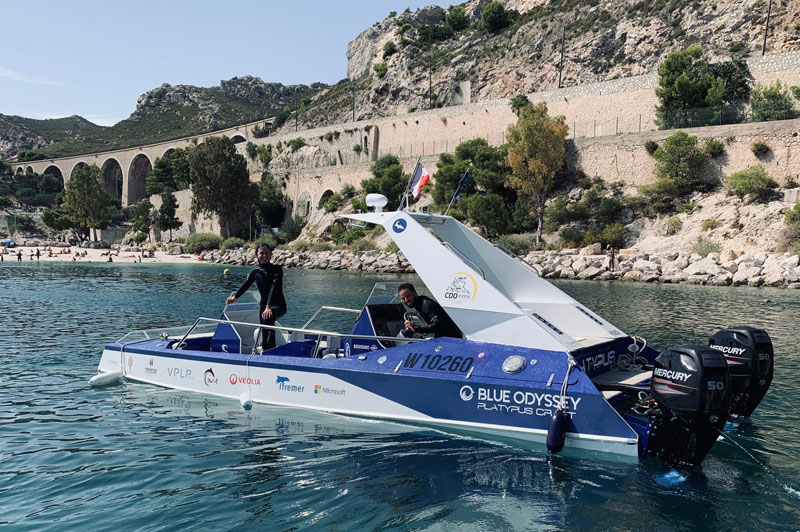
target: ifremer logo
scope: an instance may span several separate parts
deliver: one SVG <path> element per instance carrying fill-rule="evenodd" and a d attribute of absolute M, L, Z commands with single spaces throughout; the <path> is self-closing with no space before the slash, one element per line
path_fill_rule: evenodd
<path fill-rule="evenodd" d="M 464 401 L 469 401 L 473 398 L 474 394 L 474 391 L 472 387 L 467 385 L 464 385 L 460 390 L 460 398 Z"/>

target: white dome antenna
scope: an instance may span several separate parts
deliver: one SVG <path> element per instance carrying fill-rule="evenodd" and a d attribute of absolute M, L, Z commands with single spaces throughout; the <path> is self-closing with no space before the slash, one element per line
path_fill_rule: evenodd
<path fill-rule="evenodd" d="M 374 212 L 379 213 L 383 211 L 383 207 L 387 206 L 388 200 L 383 194 L 371 193 L 366 195 L 366 204 L 368 208 L 372 208 Z"/>

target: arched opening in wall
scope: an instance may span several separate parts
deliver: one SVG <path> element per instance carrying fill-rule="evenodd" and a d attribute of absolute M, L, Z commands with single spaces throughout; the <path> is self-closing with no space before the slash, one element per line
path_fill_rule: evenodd
<path fill-rule="evenodd" d="M 116 201 L 121 203 L 122 198 L 123 178 L 122 170 L 120 165 L 116 159 L 110 158 L 105 161 L 101 168 L 101 180 L 104 190 Z"/>
<path fill-rule="evenodd" d="M 18 167 L 16 171 L 16 175 L 19 175 L 17 176 L 23 175 L 24 171 L 23 167 Z"/>
<path fill-rule="evenodd" d="M 231 137 L 231 138 L 234 144 L 245 142 L 246 139 L 241 135 L 239 134 L 237 134 Z"/>
<path fill-rule="evenodd" d="M 27 166 L 25 170 L 25 173 L 29 175 L 34 174 L 34 171 L 32 166 Z"/>
<path fill-rule="evenodd" d="M 312 198 L 308 191 L 304 191 L 300 196 L 296 204 L 296 208 L 293 215 L 298 215 L 302 217 L 307 217 L 311 212 L 311 204 Z"/>
<path fill-rule="evenodd" d="M 70 173 L 70 179 L 72 179 L 77 171 L 80 169 L 87 168 L 88 164 L 84 162 L 78 162 L 78 163 L 74 165 Z"/>
<path fill-rule="evenodd" d="M 174 147 L 170 147 L 165 150 L 161 156 L 161 158 L 166 158 L 170 156 L 175 150 L 175 148 Z"/>
<path fill-rule="evenodd" d="M 328 200 L 334 193 L 332 190 L 328 189 L 321 196 L 317 204 L 317 209 L 323 209 L 325 204 Z"/>
<path fill-rule="evenodd" d="M 144 154 L 140 153 L 132 160 L 130 166 L 128 174 L 127 193 L 127 204 L 122 206 L 128 206 L 132 205 L 142 198 L 146 196 L 146 177 L 152 168 L 151 160 Z"/>
<path fill-rule="evenodd" d="M 61 186 L 62 191 L 64 189 L 65 183 L 63 174 L 60 168 L 55 165 L 51 165 L 46 168 L 43 173 L 54 177 L 60 180 Z"/>

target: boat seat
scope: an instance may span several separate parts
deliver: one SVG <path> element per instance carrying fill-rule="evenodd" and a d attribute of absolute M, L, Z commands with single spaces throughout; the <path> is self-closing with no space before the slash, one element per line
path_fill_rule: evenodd
<path fill-rule="evenodd" d="M 369 314 L 375 334 L 379 336 L 396 336 L 404 327 L 404 315 L 406 311 L 404 306 L 399 303 L 392 303 L 388 304 L 368 304 L 366 308 Z"/>

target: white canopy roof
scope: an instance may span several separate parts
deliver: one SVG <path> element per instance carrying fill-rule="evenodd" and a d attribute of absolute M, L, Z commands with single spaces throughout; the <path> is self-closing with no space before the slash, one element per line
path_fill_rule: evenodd
<path fill-rule="evenodd" d="M 505 253 L 452 217 L 404 211 L 345 215 L 346 218 L 383 226 L 412 265 L 429 290 L 469 339 L 520 346 L 562 351 L 573 351 L 579 348 L 627 335 L 539 276 L 521 262 Z"/>

